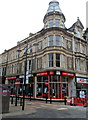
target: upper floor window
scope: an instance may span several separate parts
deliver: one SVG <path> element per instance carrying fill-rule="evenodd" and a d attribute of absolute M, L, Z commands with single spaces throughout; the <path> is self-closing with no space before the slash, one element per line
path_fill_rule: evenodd
<path fill-rule="evenodd" d="M 56 54 L 56 67 L 60 67 L 60 54 Z"/>
<path fill-rule="evenodd" d="M 31 60 L 29 60 L 29 71 L 30 73 L 32 69 L 31 66 L 32 68 Z"/>
<path fill-rule="evenodd" d="M 54 66 L 53 61 L 53 53 L 50 53 L 49 56 L 49 67 L 53 67 Z"/>
<path fill-rule="evenodd" d="M 42 41 L 38 42 L 38 50 L 41 50 L 42 48 Z"/>
<path fill-rule="evenodd" d="M 82 52 L 84 55 L 85 52 L 85 48 L 83 44 L 82 46 Z"/>
<path fill-rule="evenodd" d="M 49 28 L 53 27 L 53 20 L 51 20 L 53 19 L 49 20 Z"/>
<path fill-rule="evenodd" d="M 67 48 L 68 50 L 72 50 L 72 42 L 68 40 L 67 41 Z"/>
<path fill-rule="evenodd" d="M 60 36 L 58 35 L 55 36 L 56 40 L 56 46 L 60 46 Z"/>
<path fill-rule="evenodd" d="M 30 53 L 32 53 L 32 45 L 30 45 Z"/>
<path fill-rule="evenodd" d="M 42 68 L 42 57 L 39 57 L 37 60 L 37 68 L 40 69 Z"/>
<path fill-rule="evenodd" d="M 78 50 L 78 41 L 75 41 L 75 52 L 79 51 Z"/>
<path fill-rule="evenodd" d="M 62 35 L 62 45 L 64 48 L 64 37 Z"/>
<path fill-rule="evenodd" d="M 48 44 L 47 39 L 47 38 L 44 38 L 44 47 L 47 47 L 47 42 Z"/>
<path fill-rule="evenodd" d="M 43 62 L 44 66 L 45 69 L 47 66 L 47 57 L 48 56 L 44 55 L 43 60 L 44 64 Z"/>
<path fill-rule="evenodd" d="M 55 27 L 59 27 L 60 21 L 59 19 L 55 19 Z"/>
<path fill-rule="evenodd" d="M 49 46 L 53 46 L 54 45 L 53 42 L 53 36 L 49 36 Z"/>
<path fill-rule="evenodd" d="M 80 31 L 77 31 L 77 37 L 78 37 L 82 36 L 80 35 Z"/>

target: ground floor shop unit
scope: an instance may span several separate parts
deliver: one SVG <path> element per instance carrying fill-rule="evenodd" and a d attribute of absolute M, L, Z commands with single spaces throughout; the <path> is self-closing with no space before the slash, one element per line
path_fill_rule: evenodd
<path fill-rule="evenodd" d="M 52 99 L 64 99 L 65 96 L 69 97 L 69 98 L 73 96 L 76 96 L 76 91 L 75 78 L 75 74 L 73 73 L 61 71 L 45 71 L 43 72 L 38 73 L 32 75 L 34 76 L 27 75 L 26 80 L 25 91 L 25 95 L 31 97 L 29 96 L 36 98 L 42 98 L 40 99 L 44 98 L 48 97 L 48 98 L 52 97 Z M 17 87 L 16 82 L 16 81 L 18 78 L 16 76 L 12 77 L 7 77 L 8 83 L 11 87 L 11 95 L 16 95 L 14 94 L 21 95 L 22 95 L 23 91 L 24 75 L 19 75 L 19 79 L 20 83 Z"/>

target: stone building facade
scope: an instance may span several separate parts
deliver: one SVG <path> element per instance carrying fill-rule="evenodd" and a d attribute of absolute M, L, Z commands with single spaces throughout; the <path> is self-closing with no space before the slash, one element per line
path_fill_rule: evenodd
<path fill-rule="evenodd" d="M 18 93 L 22 95 L 22 91 L 24 80 L 24 69 L 26 56 L 25 55 L 25 50 L 27 50 L 27 60 L 26 81 L 26 90 L 25 95 L 30 95 L 35 98 L 43 98 L 47 95 L 48 97 L 52 96 L 53 99 L 63 99 L 65 95 L 66 96 L 70 97 L 75 96 L 80 96 L 80 92 L 82 89 L 85 93 L 86 98 L 88 83 L 88 37 L 87 35 L 88 31 L 83 31 L 84 28 L 79 18 L 77 18 L 77 21 L 68 29 L 66 28 L 65 23 L 66 19 L 59 6 L 59 2 L 57 1 L 51 1 L 48 8 L 47 12 L 44 17 L 43 21 L 44 25 L 43 29 L 34 34 L 30 33 L 28 37 L 23 40 L 18 42 L 16 46 L 8 50 L 5 50 L 0 56 L 0 75 L 2 79 L 2 83 L 5 84 L 9 84 L 11 87 L 11 94 L 15 94 L 16 86 L 15 87 L 15 82 L 18 77 L 20 81 L 20 85 L 18 88 Z"/>

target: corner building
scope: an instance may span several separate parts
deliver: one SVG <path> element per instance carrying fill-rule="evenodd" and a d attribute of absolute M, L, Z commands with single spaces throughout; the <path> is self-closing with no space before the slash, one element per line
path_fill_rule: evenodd
<path fill-rule="evenodd" d="M 68 30 L 65 26 L 65 23 L 66 19 L 60 8 L 59 3 L 58 1 L 50 1 L 48 9 L 43 19 L 44 27 L 41 31 L 40 31 L 34 34 L 30 33 L 28 37 L 23 40 L 18 42 L 16 46 L 8 50 L 1 54 L 0 58 L 2 59 L 1 66 L 1 72 L 3 79 L 3 83 L 5 84 L 9 84 L 11 87 L 11 94 L 15 94 L 16 86 L 15 87 L 15 82 L 18 77 L 20 81 L 20 85 L 18 88 L 18 94 L 21 95 L 22 93 L 23 86 L 24 80 L 24 64 L 25 60 L 24 49 L 26 46 L 27 50 L 27 62 L 26 81 L 26 89 L 25 94 L 30 96 L 30 95 L 35 98 L 41 98 L 41 99 L 46 97 L 46 94 L 49 98 L 51 95 L 52 99 L 63 99 L 65 95 L 66 96 L 71 97 L 80 97 L 80 91 L 84 89 L 85 95 L 86 98 L 88 83 L 88 78 L 87 57 L 87 46 L 88 38 L 87 40 L 85 35 L 84 37 L 84 32 L 83 30 L 84 28 L 79 18 L 77 18 L 77 20 Z M 16 53 L 19 49 L 20 53 Z"/>

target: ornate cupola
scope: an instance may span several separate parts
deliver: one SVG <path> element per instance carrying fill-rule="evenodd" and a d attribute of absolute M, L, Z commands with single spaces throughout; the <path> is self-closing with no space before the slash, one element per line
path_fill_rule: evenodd
<path fill-rule="evenodd" d="M 45 29 L 54 27 L 58 27 L 65 28 L 65 24 L 64 26 L 65 20 L 66 20 L 64 15 L 61 10 L 59 6 L 59 2 L 55 0 L 54 0 L 50 2 L 49 5 L 47 12 L 44 17 L 43 21 L 44 23 L 44 27 Z"/>

